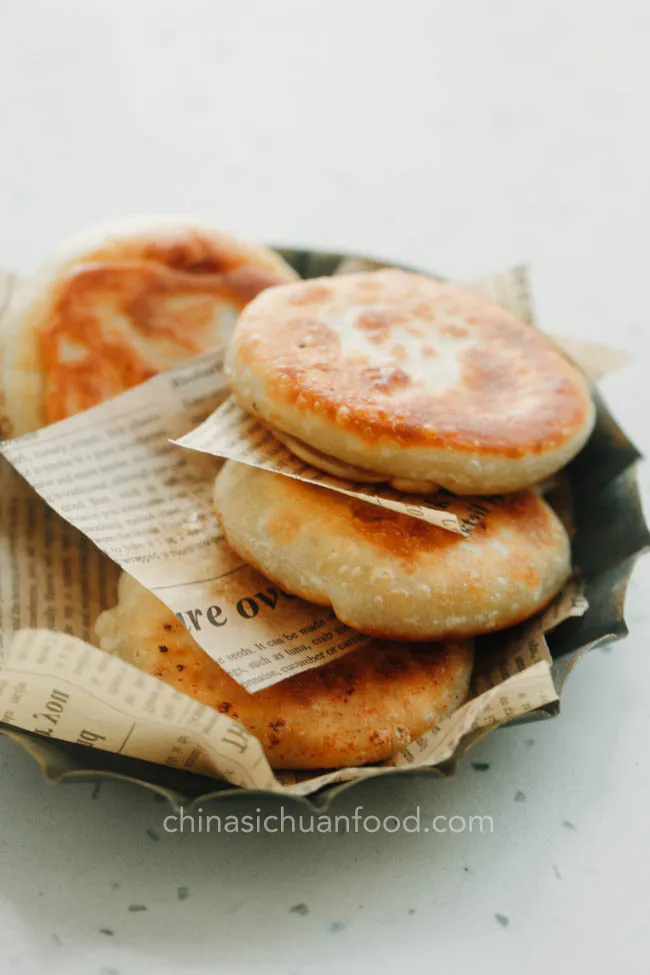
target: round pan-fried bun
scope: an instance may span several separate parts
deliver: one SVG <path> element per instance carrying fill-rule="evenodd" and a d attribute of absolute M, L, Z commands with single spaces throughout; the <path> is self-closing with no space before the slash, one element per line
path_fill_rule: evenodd
<path fill-rule="evenodd" d="M 140 669 L 167 682 L 177 690 L 233 718 L 253 733 L 260 741 L 272 767 L 301 769 L 346 767 L 382 761 L 436 725 L 441 717 L 464 702 L 469 685 L 473 657 L 471 641 L 461 640 L 434 645 L 407 645 L 373 642 L 321 667 L 292 677 L 251 696 L 200 648 L 171 611 L 131 577 L 124 575 L 120 578 L 118 606 L 101 614 L 95 626 L 102 649 L 116 654 Z"/>
<path fill-rule="evenodd" d="M 476 498 L 471 509 L 480 518 L 467 538 L 418 520 L 281 475 L 228 461 L 215 481 L 215 507 L 228 542 L 241 557 L 288 592 L 320 605 L 331 606 L 341 622 L 373 636 L 403 640 L 426 641 L 483 633 L 513 625 L 545 606 L 564 584 L 570 572 L 570 547 L 567 533 L 553 511 L 535 491 L 525 491 L 491 499 Z M 462 516 L 468 500 L 459 498 L 449 509 Z"/>
<path fill-rule="evenodd" d="M 585 379 L 547 337 L 494 302 L 468 288 L 441 283 L 425 276 L 393 269 L 302 281 L 269 291 L 254 299 L 239 318 L 229 350 L 227 364 L 233 392 L 240 405 L 279 433 L 371 475 L 380 475 L 399 489 L 426 491 L 439 484 L 457 494 L 490 494 L 517 490 L 537 483 L 567 463 L 585 443 L 594 423 L 594 409 Z"/>
<path fill-rule="evenodd" d="M 142 217 L 107 225 L 65 244 L 50 257 L 24 291 L 21 307 L 16 310 L 4 334 L 3 382 L 11 436 L 21 435 L 94 405 L 158 373 L 228 340 L 239 311 L 264 288 L 297 280 L 297 275 L 280 257 L 262 247 L 244 242 L 193 219 Z"/>

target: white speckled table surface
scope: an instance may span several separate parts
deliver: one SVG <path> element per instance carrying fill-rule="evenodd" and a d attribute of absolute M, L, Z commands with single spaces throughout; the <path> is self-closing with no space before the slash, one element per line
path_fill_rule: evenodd
<path fill-rule="evenodd" d="M 195 212 L 258 240 L 375 253 L 463 278 L 530 261 L 540 324 L 547 329 L 615 344 L 634 353 L 634 364 L 604 381 L 604 392 L 623 426 L 642 449 L 648 450 L 650 339 L 647 299 L 650 145 L 648 133 L 650 8 L 644 0 L 527 4 L 409 0 L 274 1 L 98 2 L 33 0 L 0 6 L 0 264 L 28 273 L 59 238 L 104 218 L 131 212 Z M 48 786 L 34 762 L 14 743 L 1 738 L 2 787 L 0 795 L 0 971 L 137 975 L 141 972 L 356 971 L 432 970 L 494 972 L 525 964 L 527 973 L 617 968 L 645 973 L 650 946 L 647 824 L 650 807 L 650 665 L 649 564 L 640 562 L 628 594 L 628 641 L 588 656 L 569 679 L 558 720 L 496 732 L 475 748 L 452 781 L 372 781 L 334 809 L 348 814 L 361 801 L 367 814 L 482 815 L 493 816 L 494 833 L 311 835 L 168 835 L 161 826 L 167 808 L 128 784 Z M 237 799 L 232 812 L 254 812 L 256 804 Z"/>

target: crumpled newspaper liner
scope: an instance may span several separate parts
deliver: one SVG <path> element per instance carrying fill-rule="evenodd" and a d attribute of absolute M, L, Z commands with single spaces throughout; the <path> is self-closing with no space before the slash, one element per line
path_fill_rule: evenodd
<path fill-rule="evenodd" d="M 597 395 L 598 417 L 596 428 L 589 444 L 568 468 L 563 490 L 568 486 L 575 501 L 574 563 L 581 574 L 589 608 L 581 615 L 571 615 L 545 635 L 552 658 L 552 675 L 558 695 L 570 670 L 585 651 L 603 643 L 615 641 L 627 633 L 623 612 L 624 594 L 636 557 L 650 544 L 650 535 L 643 517 L 636 478 L 636 463 L 640 455 L 613 420 L 601 398 Z M 136 782 L 166 797 L 173 805 L 203 803 L 211 798 L 242 795 L 242 790 L 220 780 L 38 735 L 0 723 L 0 731 L 13 739 L 35 757 L 50 782 L 114 779 Z M 380 770 L 393 775 L 426 774 L 440 776 L 452 774 L 460 757 L 480 738 L 497 726 L 509 723 L 507 713 L 490 716 L 488 708 L 484 724 L 453 743 L 450 755 L 436 767 L 415 767 L 405 761 L 405 767 Z M 360 259 L 300 251 L 283 252 L 302 276 L 310 277 L 377 265 Z M 281 794 L 284 802 L 291 798 L 313 808 L 324 808 L 332 797 L 365 778 L 326 784 L 309 796 Z M 517 723 L 552 717 L 559 712 L 559 700 L 554 700 L 516 719 Z M 484 661 L 489 661 L 490 638 L 482 638 L 484 646 L 478 651 Z M 262 797 L 269 791 L 247 789 L 247 795 Z M 539 620 L 521 625 L 532 629 L 540 632 Z M 602 545 L 604 525 L 607 529 L 607 546 Z M 426 746 L 426 737 L 409 749 Z M 576 596 L 576 613 L 580 613 L 580 596 Z M 367 775 L 379 774 L 377 769 L 368 769 Z M 110 588 L 115 578 L 109 578 L 105 584 Z M 341 772 L 329 776 L 340 780 Z M 294 777 L 297 786 L 302 776 Z"/>

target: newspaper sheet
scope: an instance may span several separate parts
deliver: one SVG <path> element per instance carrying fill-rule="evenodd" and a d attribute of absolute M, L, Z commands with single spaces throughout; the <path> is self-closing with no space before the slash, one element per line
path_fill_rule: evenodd
<path fill-rule="evenodd" d="M 120 565 L 171 607 L 202 647 L 251 692 L 312 666 L 319 666 L 365 639 L 342 626 L 323 610 L 288 598 L 239 561 L 222 539 L 211 505 L 212 482 L 219 463 L 169 444 L 205 418 L 226 396 L 219 351 L 207 354 L 83 414 L 3 446 L 4 454 L 32 487 L 0 459 L 0 619 L 5 661 L 0 673 L 0 714 L 5 723 L 47 736 L 223 778 L 238 785 L 306 795 L 329 783 L 389 773 L 410 765 L 435 766 L 452 759 L 470 735 L 557 700 L 544 633 L 568 616 L 583 613 L 586 607 L 578 583 L 572 582 L 545 613 L 495 639 L 492 653 L 479 662 L 468 702 L 382 766 L 313 773 L 272 773 L 257 741 L 241 726 L 91 645 L 95 614 L 113 604 Z M 526 276 L 521 270 L 494 277 L 489 284 L 513 310 L 530 318 Z M 574 343 L 570 353 L 577 360 L 596 362 L 592 378 L 602 375 L 606 354 Z M 271 653 L 268 642 L 285 640 Z M 277 675 L 278 666 L 293 668 Z"/>

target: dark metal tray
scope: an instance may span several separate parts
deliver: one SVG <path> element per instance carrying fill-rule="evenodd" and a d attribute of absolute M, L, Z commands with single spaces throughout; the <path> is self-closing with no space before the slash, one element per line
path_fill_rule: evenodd
<path fill-rule="evenodd" d="M 553 675 L 559 694 L 570 671 L 585 652 L 601 645 L 619 640 L 628 633 L 624 617 L 625 592 L 636 558 L 650 546 L 650 532 L 644 520 L 637 479 L 637 463 L 641 455 L 615 422 L 601 396 L 596 394 L 597 423 L 590 441 L 567 469 L 576 510 L 573 561 L 585 580 L 589 608 L 584 616 L 568 619 L 547 635 L 553 662 Z M 164 795 L 175 807 L 243 793 L 229 783 L 82 746 L 46 738 L 0 723 L 0 732 L 16 741 L 38 761 L 46 778 L 53 782 L 92 781 L 115 779 L 131 781 Z M 346 255 L 302 250 L 281 250 L 282 255 L 305 278 L 334 274 Z M 334 794 L 356 787 L 358 781 L 325 787 L 308 798 L 290 800 L 323 810 Z M 531 722 L 555 716 L 560 709 L 557 703 L 527 714 L 515 723 Z M 440 769 L 403 769 L 394 774 L 398 776 L 441 776 Z M 443 774 L 454 772 L 452 763 Z M 252 796 L 267 794 L 249 791 Z"/>

